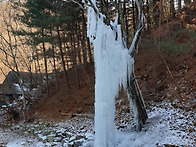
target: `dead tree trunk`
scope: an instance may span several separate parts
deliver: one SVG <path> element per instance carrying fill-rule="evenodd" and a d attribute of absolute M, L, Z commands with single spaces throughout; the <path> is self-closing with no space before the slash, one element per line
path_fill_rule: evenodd
<path fill-rule="evenodd" d="M 142 127 L 145 123 L 147 118 L 148 118 L 143 98 L 138 84 L 134 74 L 134 68 L 133 71 L 129 76 L 128 74 L 127 91 L 127 95 L 130 102 L 130 105 L 132 105 L 134 110 L 134 114 L 136 122 L 136 129 L 137 131 L 141 131 Z M 129 52 L 132 57 L 132 58 L 136 58 L 135 57 L 138 52 L 138 45 L 141 37 L 141 33 L 143 26 L 143 19 L 142 2 L 140 1 L 136 1 L 136 3 L 138 11 L 138 25 L 137 30 L 134 37 L 131 45 L 129 49 Z"/>
<path fill-rule="evenodd" d="M 141 131 L 142 130 L 142 126 L 145 124 L 147 117 L 148 119 L 147 113 L 145 107 L 145 106 L 142 95 L 140 91 L 140 89 L 135 78 L 135 77 L 134 73 L 132 73 L 129 78 L 128 82 L 127 83 L 127 96 L 130 103 L 130 104 L 133 108 L 134 114 L 135 112 L 134 116 L 136 120 L 136 129 L 137 131 Z"/>

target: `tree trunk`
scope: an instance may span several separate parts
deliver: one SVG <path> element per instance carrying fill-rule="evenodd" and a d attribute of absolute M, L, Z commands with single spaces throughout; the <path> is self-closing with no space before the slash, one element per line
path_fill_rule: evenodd
<path fill-rule="evenodd" d="M 135 14 L 135 4 L 134 0 L 132 0 L 132 19 L 133 23 L 132 21 L 133 25 L 133 31 L 135 35 L 136 29 L 136 23 L 135 19 L 136 21 Z"/>
<path fill-rule="evenodd" d="M 175 17 L 175 11 L 174 4 L 174 0 L 170 0 L 170 17 L 173 18 Z"/>
<path fill-rule="evenodd" d="M 55 56 L 56 58 L 55 53 L 55 47 L 53 43 L 52 46 L 52 54 L 53 62 L 53 66 L 55 74 L 55 78 L 56 90 L 59 91 L 58 81 L 57 76 L 56 63 L 56 61 Z M 51 28 L 50 33 L 52 40 L 54 39 L 53 36 L 52 30 Z"/>
<path fill-rule="evenodd" d="M 31 91 L 33 88 L 33 82 L 34 84 L 33 76 L 31 68 L 31 64 L 29 68 L 30 78 L 30 87 L 29 87 Z"/>
<path fill-rule="evenodd" d="M 85 32 L 83 28 L 82 30 L 78 24 L 79 29 L 81 33 L 79 35 L 79 39 L 80 37 L 82 47 L 83 59 L 83 63 L 85 66 L 86 68 L 87 60 L 87 55 L 85 41 L 85 34 L 86 30 Z"/>
<path fill-rule="evenodd" d="M 47 96 L 49 93 L 49 89 L 48 76 L 47 62 L 46 52 L 45 43 L 43 40 L 42 44 L 44 59 L 45 70 L 46 78 L 46 82 Z M 43 28 L 42 31 L 42 37 L 44 38 Z"/>
<path fill-rule="evenodd" d="M 67 88 L 70 88 L 69 80 L 68 79 L 67 73 L 65 65 L 64 56 L 62 48 L 62 44 L 60 34 L 59 27 L 57 24 L 57 31 L 59 43 L 59 47 L 61 55 L 61 59 L 63 70 L 65 83 L 66 83 Z"/>
<path fill-rule="evenodd" d="M 149 0 L 147 0 L 146 3 L 146 8 L 147 22 L 147 32 L 150 33 L 150 32 L 151 28 L 150 30 L 151 26 L 151 21 L 149 7 Z"/>
<path fill-rule="evenodd" d="M 36 46 L 34 46 L 35 50 L 35 56 L 36 60 L 35 58 L 35 63 L 36 64 L 37 61 L 37 66 L 35 64 L 35 70 L 35 72 L 36 70 L 38 74 L 39 72 L 39 75 L 38 80 L 40 85 L 42 85 L 43 81 L 43 79 L 40 65 L 39 60 L 39 54 L 37 49 Z"/>
<path fill-rule="evenodd" d="M 71 68 L 68 66 L 70 65 L 69 62 L 71 62 L 67 60 L 70 60 L 70 55 L 66 55 L 65 57 L 66 65 L 67 69 Z M 68 42 L 65 42 L 64 46 L 66 53 L 68 53 L 70 49 L 69 44 L 68 46 Z"/>
<path fill-rule="evenodd" d="M 153 16 L 155 27 L 156 28 L 158 28 L 160 23 L 160 12 L 161 14 L 160 9 L 158 3 L 160 3 L 159 0 L 153 0 Z"/>
<path fill-rule="evenodd" d="M 148 119 L 147 113 L 145 107 L 145 106 L 142 95 L 140 91 L 139 87 L 135 78 L 134 73 L 131 74 L 133 75 L 131 75 L 127 85 L 128 85 L 127 88 L 127 94 L 130 104 L 130 108 L 133 108 L 135 120 L 137 121 L 136 124 L 136 131 L 140 131 L 142 130 L 142 126 L 145 124 L 147 117 Z"/>
<path fill-rule="evenodd" d="M 55 49 L 53 44 L 52 47 L 52 52 L 53 60 L 53 64 L 55 75 L 55 80 L 57 92 L 59 90 L 58 81 L 58 79 L 56 67 L 55 53 Z"/>
<path fill-rule="evenodd" d="M 77 41 L 77 50 L 78 56 L 78 60 L 80 64 L 82 63 L 81 56 L 81 49 L 80 42 L 79 33 L 79 29 L 77 23 L 75 23 L 75 29 L 74 29 L 76 37 L 75 37 Z"/>
<path fill-rule="evenodd" d="M 89 62 L 92 63 L 93 63 L 93 57 L 91 52 L 91 48 L 89 38 L 87 38 L 87 45 L 89 58 Z"/>
<path fill-rule="evenodd" d="M 178 11 L 182 10 L 181 9 L 181 0 L 178 0 Z"/>
<path fill-rule="evenodd" d="M 75 41 L 73 36 L 71 36 L 71 43 L 73 55 L 72 54 L 73 58 L 73 65 L 75 70 L 77 85 L 79 89 L 80 86 L 80 82 L 78 72 L 77 64 L 76 51 Z"/>

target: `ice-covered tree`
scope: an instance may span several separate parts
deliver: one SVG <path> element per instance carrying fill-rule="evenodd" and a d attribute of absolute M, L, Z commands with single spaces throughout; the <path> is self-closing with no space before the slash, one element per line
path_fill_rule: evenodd
<path fill-rule="evenodd" d="M 138 28 L 133 39 L 131 46 L 127 47 L 126 37 L 125 34 L 122 35 L 121 27 L 118 23 L 118 12 L 116 9 L 116 16 L 115 21 L 110 21 L 109 18 L 100 12 L 96 5 L 96 0 L 89 0 L 88 3 L 90 6 L 88 7 L 87 30 L 87 34 L 90 40 L 94 47 L 95 74 L 95 123 L 95 147 L 116 147 L 115 130 L 115 125 L 114 121 L 115 117 L 115 99 L 118 95 L 120 89 L 122 86 L 127 93 L 128 98 L 130 102 L 130 107 L 134 110 L 136 122 L 136 129 L 139 131 L 146 120 L 147 116 L 143 101 L 142 96 L 136 81 L 133 70 L 134 68 L 134 57 L 137 52 L 137 48 L 139 41 L 143 24 L 143 14 L 141 8 L 141 1 L 136 0 L 138 11 Z"/>

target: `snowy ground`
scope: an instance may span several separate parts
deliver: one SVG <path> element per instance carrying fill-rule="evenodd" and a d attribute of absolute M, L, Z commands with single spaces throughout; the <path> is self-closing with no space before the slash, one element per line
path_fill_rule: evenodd
<path fill-rule="evenodd" d="M 31 140 L 31 138 L 27 138 L 16 133 L 11 131 L 10 129 L 0 128 L 0 146 L 2 147 L 6 146 L 7 147 L 15 147 L 30 146 L 36 145 L 36 140 L 32 138 Z"/>
<path fill-rule="evenodd" d="M 142 132 L 135 132 L 134 129 L 133 123 L 127 122 L 127 118 L 120 124 L 117 125 L 127 126 L 125 127 L 121 127 L 117 126 L 118 130 L 116 130 L 117 138 L 117 146 L 120 147 L 160 147 L 167 145 L 186 146 L 196 146 L 196 134 L 195 123 L 196 114 L 193 112 L 186 112 L 178 108 L 174 108 L 171 104 L 163 103 L 155 107 L 155 105 L 150 107 L 148 111 L 149 118 Z M 60 123 L 48 123 L 38 122 L 25 126 L 22 124 L 15 125 L 10 128 L 0 128 L 0 146 L 16 147 L 29 146 L 69 146 L 76 146 L 89 147 L 93 146 L 94 136 L 94 125 L 92 117 L 87 118 L 75 117 L 70 120 Z"/>

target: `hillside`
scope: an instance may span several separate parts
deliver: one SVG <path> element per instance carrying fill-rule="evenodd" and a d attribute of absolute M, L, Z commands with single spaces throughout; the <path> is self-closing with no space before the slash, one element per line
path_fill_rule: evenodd
<path fill-rule="evenodd" d="M 70 82 L 71 87 L 69 90 L 66 86 L 64 82 L 63 75 L 60 76 L 58 80 L 59 90 L 59 91 L 56 90 L 55 83 L 51 81 L 50 89 L 50 93 L 48 97 L 44 91 L 41 92 L 41 94 L 38 99 L 30 109 L 28 113 L 31 118 L 32 116 L 32 119 L 39 119 L 57 121 L 63 120 L 69 118 L 74 114 L 79 113 L 88 113 L 93 114 L 94 112 L 94 66 L 89 64 L 89 68 L 87 73 L 82 65 L 79 69 L 80 83 L 81 86 L 78 88 L 75 76 L 75 69 L 71 69 L 68 71 L 68 75 Z"/>
<path fill-rule="evenodd" d="M 139 53 L 136 57 L 135 66 L 135 71 L 147 108 L 152 102 L 159 103 L 165 100 L 171 102 L 177 101 L 176 107 L 181 107 L 188 110 L 195 110 L 195 105 L 194 100 L 196 93 L 196 73 L 195 75 L 196 67 L 195 46 L 193 45 L 189 53 L 182 53 L 174 58 L 170 56 L 166 53 L 162 52 L 154 45 L 153 41 L 149 36 L 141 42 Z M 72 117 L 72 114 L 94 114 L 94 68 L 92 64 L 86 73 L 83 66 L 80 67 L 79 74 L 81 83 L 81 87 L 78 89 L 77 85 L 74 68 L 68 71 L 68 76 L 71 82 L 71 88 L 67 89 L 63 82 L 63 76 L 59 78 L 59 84 L 60 90 L 56 91 L 54 83 L 51 82 L 50 90 L 50 94 L 51 95 L 47 96 L 42 93 L 38 100 L 29 111 L 30 116 L 34 119 L 55 120 L 63 120 Z"/>

